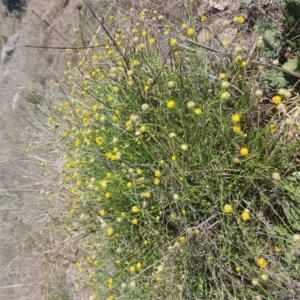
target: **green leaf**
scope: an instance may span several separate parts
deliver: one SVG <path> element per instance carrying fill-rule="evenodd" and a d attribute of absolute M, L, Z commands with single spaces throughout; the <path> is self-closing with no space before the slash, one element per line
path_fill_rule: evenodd
<path fill-rule="evenodd" d="M 283 68 L 284 68 L 288 70 L 293 71 L 299 74 L 300 74 L 300 57 L 295 57 L 297 58 L 290 59 L 285 63 L 283 64 Z"/>
<path fill-rule="evenodd" d="M 297 58 L 290 59 L 285 63 L 283 64 L 283 68 L 287 69 L 288 70 L 292 71 L 299 74 L 300 76 L 300 57 L 295 57 Z M 291 85 L 295 85 L 299 80 L 299 79 L 293 76 L 287 74 L 283 74 L 283 76 L 288 83 L 289 84 Z"/>
<path fill-rule="evenodd" d="M 276 70 L 271 70 L 269 73 L 268 78 L 267 78 L 270 84 L 273 88 L 281 88 L 285 87 L 288 83 L 284 76 L 285 75 L 281 72 Z"/>

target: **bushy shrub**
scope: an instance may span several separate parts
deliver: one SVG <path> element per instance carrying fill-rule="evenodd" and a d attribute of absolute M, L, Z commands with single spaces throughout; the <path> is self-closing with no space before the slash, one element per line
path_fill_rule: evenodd
<path fill-rule="evenodd" d="M 73 238 L 87 238 L 86 260 L 75 262 L 81 273 L 89 275 L 92 289 L 91 299 L 281 299 L 299 293 L 298 280 L 299 264 L 293 255 L 299 243 L 299 176 L 299 101 L 289 90 L 280 90 L 271 96 L 264 91 L 264 71 L 248 61 L 245 50 L 240 46 L 223 53 L 221 46 L 213 52 L 198 45 L 193 13 L 194 4 L 186 4 L 190 15 L 179 28 L 156 11 L 141 10 L 137 16 L 133 12 L 123 17 L 108 16 L 102 24 L 103 37 L 99 35 L 87 55 L 84 49 L 78 49 L 71 55 L 62 81 L 59 85 L 66 97 L 49 120 L 60 139 L 57 150 L 64 162 L 59 170 L 62 177 L 58 197 L 66 200 L 68 211 L 60 217 L 67 231 Z M 235 18 L 240 34 L 244 34 L 243 24 L 246 18 Z M 264 43 L 259 38 L 256 56 L 260 55 Z"/>

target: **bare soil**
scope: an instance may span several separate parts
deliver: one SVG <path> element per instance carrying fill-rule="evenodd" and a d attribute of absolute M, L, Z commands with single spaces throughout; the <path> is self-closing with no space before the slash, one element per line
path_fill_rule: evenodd
<path fill-rule="evenodd" d="M 22 299 L 71 299 L 65 285 L 65 280 L 61 266 L 50 263 L 47 257 L 48 249 L 55 247 L 52 235 L 51 223 L 47 217 L 51 204 L 48 200 L 38 194 L 40 181 L 43 177 L 34 160 L 27 156 L 26 149 L 30 143 L 34 145 L 34 141 L 30 140 L 26 141 L 26 129 L 30 129 L 33 120 L 25 107 L 34 107 L 40 99 L 33 97 L 30 91 L 37 91 L 42 96 L 45 88 L 45 80 L 50 77 L 51 55 L 40 50 L 17 46 L 9 61 L 0 66 L 0 271 L 0 300 Z M 15 23 L 15 29 L 9 34 L 20 33 L 20 39 L 18 44 L 38 44 L 49 36 L 42 23 L 30 10 L 34 9 L 42 17 L 55 3 L 33 0 L 28 3 L 27 11 L 21 21 Z"/>

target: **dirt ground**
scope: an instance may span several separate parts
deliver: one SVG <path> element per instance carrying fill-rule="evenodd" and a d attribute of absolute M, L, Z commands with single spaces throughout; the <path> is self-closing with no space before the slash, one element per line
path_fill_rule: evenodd
<path fill-rule="evenodd" d="M 26 153 L 26 129 L 33 121 L 26 109 L 28 99 L 23 99 L 29 89 L 38 89 L 42 92 L 45 77 L 49 76 L 46 59 L 37 59 L 40 54 L 38 50 L 21 47 L 16 47 L 11 59 L 6 63 L 0 66 L 0 270 L 0 300 L 25 299 L 68 299 L 67 292 L 63 295 L 65 289 L 60 266 L 50 265 L 46 258 L 46 249 L 51 247 L 51 230 L 47 216 L 47 212 L 50 207 L 51 203 L 39 195 L 39 171 Z M 30 12 L 30 7 L 42 15 L 49 4 L 47 1 L 34 1 L 29 1 L 29 7 L 23 19 L 16 27 L 16 32 L 20 33 L 19 44 L 36 43 L 41 36 L 41 32 L 34 32 L 34 26 L 41 27 L 40 21 Z M 47 231 L 46 235 L 41 233 Z"/>
<path fill-rule="evenodd" d="M 26 71 L 26 65 L 21 65 L 16 63 L 15 59 L 21 55 L 25 56 L 17 51 L 14 55 L 14 60 L 1 67 L 0 76 L 0 171 L 0 266 L 1 270 L 0 279 L 0 300 L 17 299 L 30 299 L 29 295 L 40 283 L 31 281 L 39 274 L 43 272 L 41 262 L 38 253 L 33 253 L 36 249 L 38 231 L 44 221 L 44 215 L 45 205 L 41 205 L 40 200 L 33 195 L 37 187 L 31 175 L 34 168 L 31 164 L 26 155 L 24 146 L 21 141 L 21 137 L 24 129 L 28 126 L 28 116 L 24 110 L 17 104 L 13 109 L 13 101 L 14 97 L 24 85 L 26 85 L 30 79 Z"/>

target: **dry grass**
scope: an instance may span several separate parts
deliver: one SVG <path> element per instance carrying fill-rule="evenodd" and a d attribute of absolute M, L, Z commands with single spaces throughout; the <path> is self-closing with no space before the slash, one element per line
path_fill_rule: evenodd
<path fill-rule="evenodd" d="M 49 88 L 49 80 L 54 70 L 59 73 L 61 55 L 57 55 L 57 51 L 29 48 L 18 46 L 8 64 L 0 67 L 0 137 L 1 141 L 0 162 L 1 173 L 0 178 L 0 266 L 1 270 L 0 279 L 0 300 L 19 299 L 84 299 L 84 294 L 73 292 L 72 283 L 72 278 L 66 278 L 65 269 L 68 265 L 63 253 L 64 246 L 53 220 L 48 217 L 54 206 L 45 195 L 40 195 L 39 191 L 44 182 L 44 175 L 35 167 L 36 163 L 25 155 L 25 147 L 24 140 L 29 143 L 35 144 L 36 140 L 26 141 L 27 137 L 26 127 L 30 128 L 33 122 L 40 122 L 32 116 L 32 112 L 39 113 L 42 119 L 43 99 L 52 92 Z M 37 1 L 28 2 L 28 8 L 22 20 L 17 20 L 14 15 L 6 16 L 2 10 L 3 6 L 0 3 L 0 45 L 3 46 L 9 37 L 16 32 L 22 33 L 19 44 L 40 45 L 60 45 L 64 43 L 61 37 L 47 26 L 35 15 L 29 11 L 32 9 L 40 16 L 63 33 L 68 32 L 68 21 L 71 25 L 73 6 L 64 11 L 61 2 Z M 70 249 L 66 249 L 64 253 L 71 254 Z M 33 109 L 31 113 L 27 113 L 29 108 Z"/>

